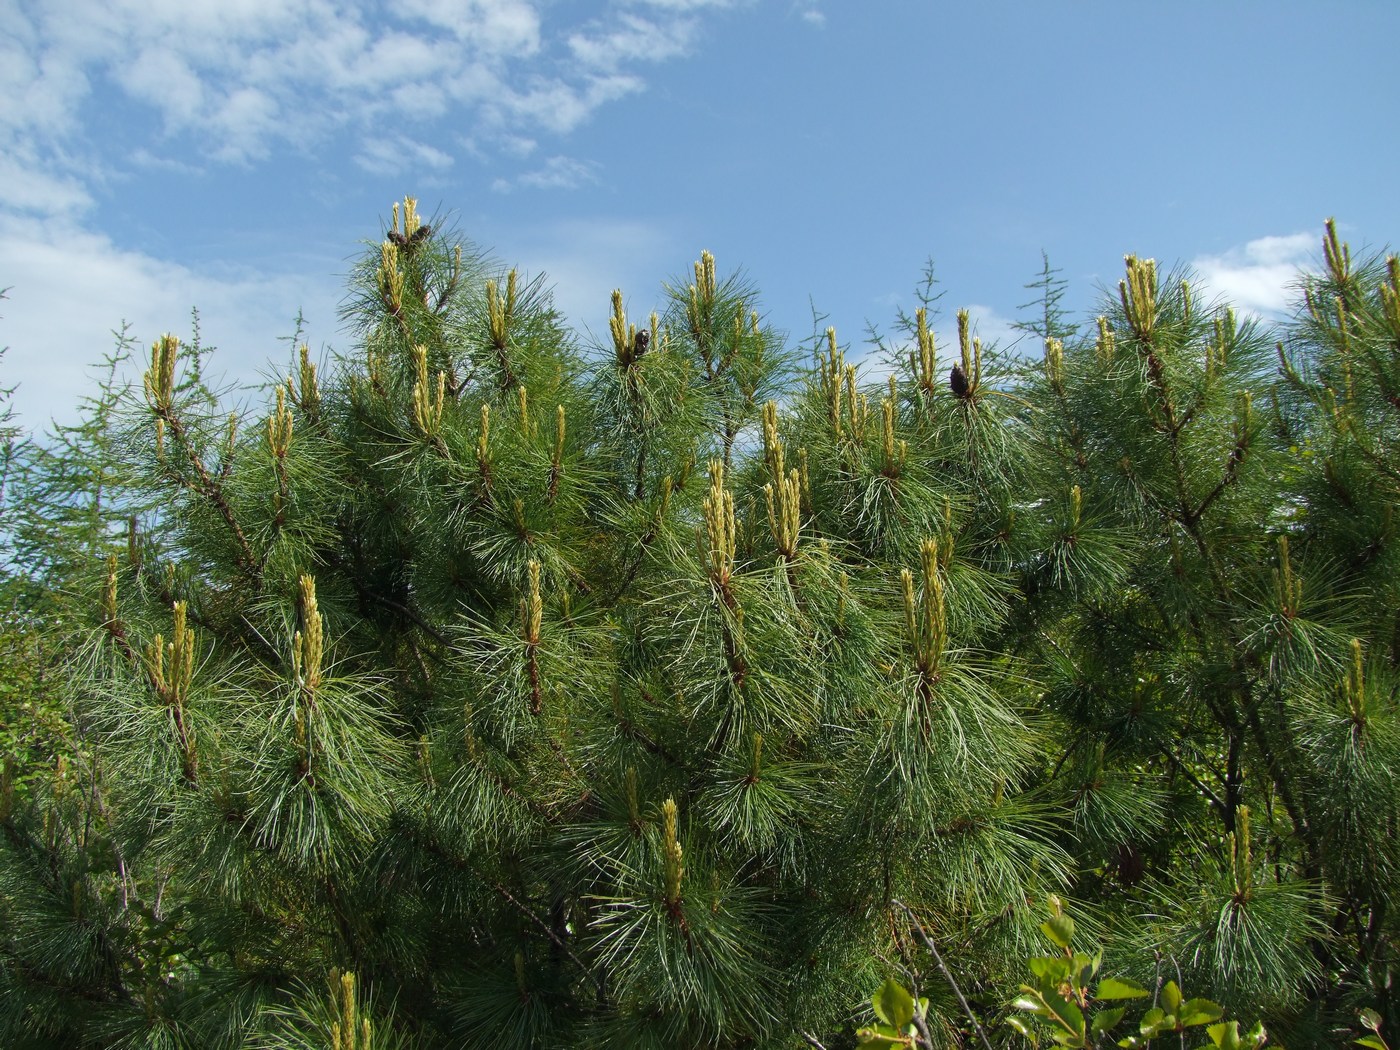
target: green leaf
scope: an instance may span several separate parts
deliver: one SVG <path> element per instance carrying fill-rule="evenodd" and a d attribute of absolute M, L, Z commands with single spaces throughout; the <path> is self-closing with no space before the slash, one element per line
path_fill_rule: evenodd
<path fill-rule="evenodd" d="M 1095 998 L 1102 1000 L 1120 1000 L 1146 997 L 1151 994 L 1139 985 L 1131 981 L 1119 978 L 1108 977 L 1101 980 L 1098 984 L 1095 991 Z"/>
<path fill-rule="evenodd" d="M 1359 1013 L 1359 1020 L 1362 1026 L 1373 1032 L 1379 1032 L 1382 1023 L 1382 1019 L 1380 1015 L 1376 1010 L 1369 1008 L 1364 1008 Z"/>
<path fill-rule="evenodd" d="M 887 980 L 872 998 L 872 1005 L 877 1016 L 886 1023 L 901 1031 L 912 1022 L 915 1014 L 914 1000 L 909 992 L 891 978 Z"/>
<path fill-rule="evenodd" d="M 1089 956 L 1083 953 L 1075 952 L 1072 957 L 1071 968 L 1072 972 L 1071 978 L 1076 988 L 1082 990 L 1086 987 L 1094 971 L 1094 960 Z"/>
<path fill-rule="evenodd" d="M 861 1048 L 875 1048 L 875 1050 L 884 1050 L 895 1047 L 907 1047 L 911 1045 L 910 1040 L 900 1034 L 894 1029 L 884 1025 L 878 1025 L 868 1028 L 862 1028 L 857 1031 L 857 1046 Z"/>
<path fill-rule="evenodd" d="M 1067 915 L 1058 913 L 1041 925 L 1040 929 L 1052 942 L 1062 949 L 1069 949 L 1072 940 L 1074 928 L 1073 920 Z"/>
<path fill-rule="evenodd" d="M 1086 1033 L 1086 1027 L 1084 1017 L 1079 1007 L 1074 1003 L 1057 996 L 1051 1003 L 1056 1012 L 1056 1022 L 1066 1029 L 1069 1033 L 1081 1037 Z"/>
<path fill-rule="evenodd" d="M 1026 988 L 1022 995 L 1015 998 L 1011 1004 L 1012 1008 L 1044 1015 L 1048 1015 L 1048 1010 L 1038 992 Z"/>
<path fill-rule="evenodd" d="M 1389 1050 L 1387 1044 L 1376 1036 L 1372 1035 L 1355 1038 L 1353 1042 L 1359 1045 L 1371 1048 L 1374 1050 Z"/>
<path fill-rule="evenodd" d="M 1206 1032 L 1214 1044 L 1222 1050 L 1240 1050 L 1241 1043 L 1239 1037 L 1237 1020 L 1211 1025 Z"/>
<path fill-rule="evenodd" d="M 1162 989 L 1161 1000 L 1165 1012 L 1170 1015 L 1176 1015 L 1182 1002 L 1182 993 L 1175 982 L 1169 980 Z"/>
<path fill-rule="evenodd" d="M 1104 1009 L 1097 1012 L 1091 1022 L 1091 1032 L 1096 1037 L 1110 1030 L 1119 1023 L 1126 1011 L 1125 1007 Z"/>
<path fill-rule="evenodd" d="M 1140 1033 L 1150 1039 L 1158 1034 L 1165 1028 L 1170 1027 L 1171 1022 L 1167 1014 L 1161 1008 L 1153 1007 L 1144 1013 L 1140 1021 Z"/>
<path fill-rule="evenodd" d="M 1040 956 L 1028 959 L 1028 965 L 1034 975 L 1056 986 L 1069 977 L 1069 961 L 1062 957 Z"/>
<path fill-rule="evenodd" d="M 1178 1023 L 1184 1027 L 1199 1025 L 1218 1020 L 1222 1017 L 1224 1012 L 1221 1006 L 1210 1000 L 1202 998 L 1196 998 L 1183 1003 L 1178 1013 Z"/>
<path fill-rule="evenodd" d="M 1034 1044 L 1038 1039 L 1033 1029 L 1027 1024 L 1025 1020 L 1015 1015 L 1011 1015 L 1006 1018 L 1006 1024 L 1011 1027 L 1019 1034 Z"/>

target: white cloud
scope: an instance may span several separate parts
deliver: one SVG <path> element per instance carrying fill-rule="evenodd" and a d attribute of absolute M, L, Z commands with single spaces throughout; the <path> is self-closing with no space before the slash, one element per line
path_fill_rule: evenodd
<path fill-rule="evenodd" d="M 81 180 L 58 169 L 51 160 L 46 162 L 30 144 L 20 144 L 11 149 L 0 149 L 0 206 L 8 211 L 53 216 L 69 215 L 85 211 L 92 203 L 91 195 Z"/>
<path fill-rule="evenodd" d="M 113 332 L 126 320 L 139 351 L 166 330 L 187 337 L 192 307 L 199 307 L 204 341 L 221 348 L 210 364 L 213 374 L 225 373 L 231 381 L 255 382 L 267 373 L 269 360 L 280 374 L 291 352 L 278 338 L 289 335 L 299 308 L 308 320 L 307 341 L 314 347 L 337 339 L 338 282 L 330 275 L 343 264 L 337 259 L 326 259 L 323 279 L 290 274 L 244 272 L 225 275 L 199 271 L 117 247 L 108 239 L 60 222 L 0 217 L 0 271 L 10 289 L 0 307 L 0 345 L 9 348 L 0 364 L 0 386 L 20 385 L 13 402 L 24 426 L 40 430 L 52 418 L 74 421 L 79 398 L 92 392 L 87 369 L 115 347 Z M 129 376 L 138 379 L 142 364 L 134 361 Z"/>
<path fill-rule="evenodd" d="M 1288 235 L 1262 237 L 1218 255 L 1202 255 L 1192 260 L 1191 267 L 1199 276 L 1201 282 L 1211 293 L 1220 295 L 1237 308 L 1261 314 L 1281 314 L 1287 309 L 1295 294 L 1293 288 L 1301 273 L 1309 269 L 1321 242 L 1321 232 L 1302 232 Z"/>
<path fill-rule="evenodd" d="M 689 265 L 687 259 L 675 256 L 673 239 L 662 229 L 628 220 L 604 217 L 578 220 L 532 229 L 513 229 L 511 262 L 533 273 L 544 273 L 554 292 L 555 304 L 565 319 L 582 333 L 591 331 L 595 340 L 607 338 L 611 292 L 622 288 L 630 319 L 640 324 L 650 311 L 663 305 L 662 290 L 657 275 L 681 271 Z"/>
<path fill-rule="evenodd" d="M 575 59 L 587 68 L 613 73 L 619 68 L 633 68 L 639 63 L 664 61 L 685 53 L 692 44 L 699 27 L 693 19 L 654 20 L 631 14 L 625 14 L 604 24 L 596 24 L 588 29 L 571 35 L 568 40 L 568 46 Z"/>
<path fill-rule="evenodd" d="M 508 192 L 519 187 L 538 189 L 574 189 L 583 184 L 598 182 L 598 164 L 563 156 L 555 156 L 547 159 L 543 167 L 517 176 L 512 180 L 500 178 L 493 182 L 492 189 L 497 192 Z"/>
<path fill-rule="evenodd" d="M 363 144 L 355 162 L 362 168 L 375 174 L 390 175 L 411 170 L 421 175 L 427 170 L 441 172 L 450 168 L 455 161 L 451 155 L 426 143 L 418 142 L 401 135 L 395 135 L 390 137 L 370 140 Z"/>
<path fill-rule="evenodd" d="M 225 0 L 218 4 L 170 0 L 71 0 L 61 5 L 14 5 L 5 3 L 6 40 L 0 44 L 0 151 L 24 144 L 58 154 L 63 144 L 82 134 L 86 101 L 109 86 L 158 115 L 167 136 L 187 136 L 206 154 L 239 165 L 263 157 L 280 144 L 320 142 L 346 129 L 370 139 L 412 122 L 446 116 L 454 105 L 510 142 L 528 137 L 535 129 L 566 135 L 610 102 L 643 88 L 642 68 L 686 53 L 698 39 L 697 9 L 726 5 L 688 0 L 633 5 L 613 0 L 600 18 L 579 29 L 545 22 L 542 12 L 562 17 L 546 0 L 403 0 L 389 15 L 367 0 L 348 4 L 317 0 L 288 5 L 279 0 Z"/>

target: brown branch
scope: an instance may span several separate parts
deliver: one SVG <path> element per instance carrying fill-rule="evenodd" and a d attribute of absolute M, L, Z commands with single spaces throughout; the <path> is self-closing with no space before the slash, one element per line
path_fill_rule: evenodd
<path fill-rule="evenodd" d="M 938 967 L 944 976 L 978 1035 L 985 1050 L 993 1050 L 984 1029 L 965 997 L 958 983 L 947 966 L 932 939 L 910 908 L 900 900 L 896 898 L 890 902 L 903 911 L 919 936 L 931 953 Z"/>

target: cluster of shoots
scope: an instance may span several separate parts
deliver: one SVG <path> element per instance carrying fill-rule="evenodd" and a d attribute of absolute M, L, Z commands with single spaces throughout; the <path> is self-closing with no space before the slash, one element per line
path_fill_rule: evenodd
<path fill-rule="evenodd" d="M 939 381 L 935 337 L 928 324 L 927 311 L 926 307 L 920 307 L 915 311 L 916 331 L 916 345 L 910 352 L 911 373 L 915 376 L 919 389 L 931 397 L 938 387 Z"/>
<path fill-rule="evenodd" d="M 904 439 L 896 440 L 895 429 L 897 410 L 897 382 L 892 374 L 889 378 L 889 395 L 882 400 L 882 472 L 887 478 L 894 479 L 899 477 L 907 460 L 908 444 Z"/>
<path fill-rule="evenodd" d="M 185 779 L 193 784 L 197 773 L 197 758 L 192 731 L 188 723 L 187 707 L 196 663 L 194 630 L 187 625 L 187 607 L 185 601 L 175 601 L 172 607 L 173 622 L 171 639 L 167 642 L 162 634 L 157 634 L 146 650 L 146 664 L 147 676 L 159 699 L 169 709 L 180 749 Z"/>
<path fill-rule="evenodd" d="M 167 642 L 162 634 L 157 634 L 147 650 L 147 667 L 151 682 L 161 700 L 171 707 L 183 707 L 188 697 L 195 666 L 195 642 L 193 629 L 187 626 L 187 607 L 185 601 L 173 602 L 172 638 Z"/>
<path fill-rule="evenodd" d="M 180 348 L 178 338 L 166 333 L 154 342 L 151 349 L 151 365 L 144 375 L 143 383 L 146 400 L 157 417 L 166 417 L 174 408 L 174 376 Z"/>
<path fill-rule="evenodd" d="M 800 516 L 803 490 L 802 474 L 797 468 L 785 469 L 784 445 L 777 431 L 777 402 L 767 401 L 763 408 L 763 434 L 766 460 L 771 479 L 764 489 L 771 532 L 781 557 L 789 561 L 796 557 L 801 523 Z"/>
<path fill-rule="evenodd" d="M 1116 354 L 1116 338 L 1107 317 L 1102 315 L 1096 317 L 1097 335 L 1095 343 L 1095 354 L 1097 362 L 1101 367 L 1107 367 L 1113 364 Z"/>
<path fill-rule="evenodd" d="M 1150 343 L 1154 334 L 1158 318 L 1158 283 L 1155 260 L 1140 260 L 1136 255 L 1125 256 L 1126 278 L 1119 281 L 1119 291 L 1124 313 L 1135 336 L 1144 343 Z"/>
<path fill-rule="evenodd" d="M 106 569 L 100 599 L 100 610 L 103 627 L 115 635 L 119 627 L 117 604 L 118 574 L 118 560 L 115 553 L 107 556 Z"/>
<path fill-rule="evenodd" d="M 416 199 L 405 196 L 403 204 L 403 226 L 400 232 L 400 205 L 396 202 L 393 206 L 392 228 L 381 245 L 381 260 L 376 279 L 382 302 L 393 316 L 401 317 L 405 277 L 400 265 L 400 256 L 410 254 L 431 232 L 431 227 L 421 222 L 416 210 Z M 458 274 L 460 259 L 460 248 L 449 286 L 455 286 Z"/>
<path fill-rule="evenodd" d="M 1213 379 L 1222 373 L 1228 361 L 1229 354 L 1235 343 L 1237 329 L 1236 318 L 1233 309 L 1227 307 L 1216 315 L 1213 322 L 1213 331 L 1211 339 L 1206 343 L 1205 373 L 1207 379 Z"/>
<path fill-rule="evenodd" d="M 1080 527 L 1082 519 L 1082 490 L 1080 485 L 1076 484 L 1071 487 L 1069 495 L 1069 519 L 1068 523 L 1070 535 L 1074 535 Z"/>
<path fill-rule="evenodd" d="M 391 314 L 397 316 L 402 310 L 405 276 L 399 265 L 399 247 L 393 240 L 385 240 L 381 245 L 381 262 L 377 274 L 377 281 L 382 301 Z M 397 204 L 394 211 L 397 225 Z"/>
<path fill-rule="evenodd" d="M 682 881 L 685 870 L 683 863 L 683 851 L 678 834 L 678 809 L 674 798 L 668 797 L 662 804 L 663 827 L 662 850 L 663 855 L 665 904 L 673 916 L 681 917 Z"/>
<path fill-rule="evenodd" d="M 1342 691 L 1348 714 L 1354 726 L 1354 738 L 1359 741 L 1359 734 L 1367 720 L 1367 706 L 1365 690 L 1365 677 L 1362 645 L 1359 639 L 1352 639 L 1350 646 L 1350 661 L 1342 685 Z"/>
<path fill-rule="evenodd" d="M 1391 254 L 1386 260 L 1387 280 L 1380 285 L 1381 313 L 1387 328 L 1392 348 L 1400 348 L 1400 257 Z"/>
<path fill-rule="evenodd" d="M 427 348 L 420 343 L 412 347 L 416 375 L 412 395 L 412 408 L 414 421 L 420 433 L 427 439 L 435 443 L 439 441 L 445 401 L 447 376 L 444 371 L 438 370 L 435 387 L 430 381 L 427 360 Z"/>
<path fill-rule="evenodd" d="M 322 681 L 323 647 L 323 619 L 318 609 L 314 577 L 305 574 L 300 577 L 300 597 L 302 629 L 294 633 L 292 649 L 294 679 L 298 690 L 298 697 L 294 705 L 295 741 L 300 757 L 300 771 L 304 776 L 311 777 L 310 761 L 311 748 L 308 737 L 307 711 L 314 709 L 317 693 Z"/>
<path fill-rule="evenodd" d="M 713 314 L 717 293 L 716 269 L 714 256 L 707 250 L 703 250 L 699 261 L 694 264 L 695 281 L 689 286 L 686 310 L 688 326 L 706 361 L 707 367 L 711 364 L 710 338 Z"/>
<path fill-rule="evenodd" d="M 416 211 L 417 198 L 405 196 L 403 204 L 403 227 L 400 233 L 400 206 L 396 201 L 392 208 L 392 221 L 391 238 L 397 240 L 410 241 L 418 238 L 420 229 L 423 225 Z"/>
<path fill-rule="evenodd" d="M 1349 246 L 1338 238 L 1334 217 L 1325 221 L 1325 233 L 1323 246 L 1325 262 L 1330 276 L 1335 285 L 1342 293 L 1342 306 L 1346 308 L 1345 292 L 1352 279 L 1353 273 Z"/>
<path fill-rule="evenodd" d="M 950 379 L 950 383 L 956 396 L 965 401 L 974 401 L 981 386 L 982 379 L 981 364 L 982 346 L 980 338 L 971 335 L 970 315 L 966 309 L 960 309 L 957 313 L 957 321 L 960 356 L 960 361 L 954 365 Z"/>
<path fill-rule="evenodd" d="M 286 466 L 286 460 L 291 447 L 294 429 L 294 417 L 287 403 L 286 390 L 279 385 L 276 389 L 276 407 L 267 420 L 266 431 L 267 442 L 277 480 L 277 487 L 274 493 L 274 509 L 277 520 L 281 521 L 289 487 Z M 230 452 L 235 436 L 236 417 L 230 417 L 229 442 Z"/>
<path fill-rule="evenodd" d="M 556 406 L 556 418 L 555 439 L 553 448 L 549 478 L 548 491 L 549 501 L 553 501 L 557 495 L 559 483 L 562 473 L 562 465 L 566 434 L 566 413 L 564 405 L 561 403 Z"/>
<path fill-rule="evenodd" d="M 1235 448 L 1232 454 L 1232 461 L 1241 458 L 1253 439 L 1256 423 L 1252 402 L 1252 393 L 1246 389 L 1236 395 L 1235 416 L 1232 422 L 1232 435 L 1235 440 Z"/>
<path fill-rule="evenodd" d="M 1279 612 L 1286 618 L 1291 620 L 1299 615 L 1303 600 L 1303 580 L 1294 575 L 1291 564 L 1288 535 L 1280 535 L 1278 539 L 1278 568 L 1273 571 L 1273 578 L 1276 601 Z"/>
<path fill-rule="evenodd" d="M 331 1024 L 331 1050 L 372 1050 L 372 1026 L 369 1018 L 360 1016 L 356 995 L 356 979 L 353 972 L 340 973 L 334 970 L 330 974 L 331 991 L 335 1017 Z"/>
<path fill-rule="evenodd" d="M 179 354 L 179 340 L 174 336 L 166 333 L 154 342 L 151 349 L 151 364 L 143 377 L 145 397 L 155 417 L 155 451 L 158 459 L 164 459 L 164 442 L 168 420 L 174 415 L 175 369 Z"/>
<path fill-rule="evenodd" d="M 299 583 L 302 628 L 294 633 L 292 650 L 294 678 L 299 688 L 307 700 L 313 700 L 322 682 L 323 664 L 323 639 L 324 621 L 318 607 L 314 577 L 308 574 L 302 574 Z"/>
<path fill-rule="evenodd" d="M 712 581 L 728 596 L 737 558 L 736 525 L 733 494 L 724 486 L 724 465 L 722 460 L 712 459 L 709 464 L 710 488 L 702 504 L 709 544 L 709 571 Z"/>
<path fill-rule="evenodd" d="M 857 390 L 856 367 L 845 362 L 844 353 L 838 348 L 835 327 L 828 327 L 826 331 L 828 347 L 826 355 L 818 358 L 820 385 L 827 403 L 828 415 L 835 436 L 840 439 L 848 436 L 858 443 L 864 440 L 866 421 L 868 417 L 868 397 Z"/>
<path fill-rule="evenodd" d="M 523 640 L 529 645 L 534 646 L 540 643 L 543 605 L 540 585 L 541 567 L 537 560 L 531 559 L 528 563 L 528 596 L 520 599 L 520 609 Z"/>
<path fill-rule="evenodd" d="M 624 780 L 624 788 L 628 810 L 629 827 L 634 835 L 640 834 L 642 827 L 642 820 L 639 800 L 637 771 L 635 765 L 629 765 L 625 771 Z"/>
<path fill-rule="evenodd" d="M 762 765 L 763 735 L 755 730 L 753 734 L 753 741 L 750 771 L 746 780 L 749 785 L 753 785 L 759 783 Z"/>
<path fill-rule="evenodd" d="M 1241 903 L 1249 899 L 1253 891 L 1253 866 L 1250 836 L 1250 811 L 1248 806 L 1240 806 L 1235 815 L 1235 830 L 1227 835 L 1231 861 L 1235 903 Z"/>
<path fill-rule="evenodd" d="M 657 331 L 658 317 L 654 312 L 650 318 L 650 329 L 638 330 L 635 325 L 628 322 L 623 303 L 623 296 L 620 289 L 615 289 L 611 296 L 611 311 L 609 323 L 617 364 L 623 371 L 630 369 L 646 352 L 649 346 L 652 333 Z"/>
<path fill-rule="evenodd" d="M 508 346 L 517 300 L 517 271 L 513 268 L 507 275 L 505 293 L 499 293 L 497 282 L 493 279 L 486 282 L 486 293 L 488 312 L 488 330 L 493 347 L 499 352 L 505 351 Z"/>
<path fill-rule="evenodd" d="M 527 651 L 527 670 L 531 694 L 530 709 L 532 714 L 539 715 L 542 710 L 542 691 L 537 650 L 540 644 L 541 636 L 543 605 L 541 589 L 541 566 L 537 560 L 531 559 L 528 563 L 528 594 L 520 599 L 521 632 Z"/>
<path fill-rule="evenodd" d="M 1044 366 L 1047 378 L 1055 395 L 1061 399 L 1066 398 L 1066 390 L 1064 382 L 1064 349 L 1061 341 L 1054 338 L 1046 338 L 1045 345 Z"/>
<path fill-rule="evenodd" d="M 314 421 L 320 417 L 321 399 L 316 364 L 310 360 L 309 349 L 305 343 L 299 347 L 299 361 L 297 377 L 289 376 L 286 381 L 286 389 L 293 402 L 307 418 Z"/>
<path fill-rule="evenodd" d="M 476 453 L 479 471 L 483 480 L 489 487 L 491 471 L 490 432 L 490 404 L 485 402 L 481 405 L 480 418 L 480 425 Z"/>
<path fill-rule="evenodd" d="M 939 545 L 935 539 L 929 538 L 921 545 L 921 586 L 916 594 L 914 574 L 906 568 L 901 573 L 907 636 L 918 670 L 927 679 L 935 679 L 938 675 L 947 643 L 947 628 L 944 587 L 939 561 Z"/>

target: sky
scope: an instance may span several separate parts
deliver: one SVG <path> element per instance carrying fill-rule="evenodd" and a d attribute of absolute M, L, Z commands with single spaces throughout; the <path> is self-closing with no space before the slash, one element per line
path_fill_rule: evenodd
<path fill-rule="evenodd" d="M 1128 3 L 1087 0 L 393 0 L 0 0 L 0 289 L 0 375 L 21 423 L 33 430 L 73 419 L 120 327 L 144 347 L 166 330 L 188 337 L 196 307 L 203 341 L 218 347 L 212 369 L 242 383 L 286 372 L 296 315 L 315 354 L 352 350 L 335 316 L 352 258 L 381 237 L 391 204 L 405 195 L 505 264 L 543 275 L 585 344 L 606 333 L 611 289 L 623 289 L 630 317 L 644 318 L 705 248 L 756 285 L 766 319 L 799 345 L 828 323 L 860 358 L 871 328 L 889 333 L 897 310 L 911 310 L 927 262 L 941 281 L 944 343 L 956 308 L 969 308 L 984 339 L 1009 344 L 1045 252 L 1069 284 L 1065 305 L 1087 321 L 1129 252 L 1191 267 L 1208 289 L 1268 318 L 1285 311 L 1299 269 L 1317 266 L 1323 221 L 1332 215 L 1351 244 L 1379 249 L 1400 237 L 1400 124 L 1393 104 L 1400 5 L 1390 0 Z"/>

